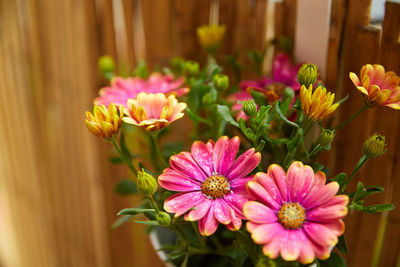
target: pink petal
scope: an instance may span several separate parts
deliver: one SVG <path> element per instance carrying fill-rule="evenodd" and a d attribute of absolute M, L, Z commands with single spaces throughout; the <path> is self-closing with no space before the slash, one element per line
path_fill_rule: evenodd
<path fill-rule="evenodd" d="M 185 215 L 185 220 L 190 221 L 197 221 L 204 217 L 207 213 L 211 206 L 212 202 L 213 201 L 209 199 L 205 199 L 205 200 L 196 206 Z"/>
<path fill-rule="evenodd" d="M 240 141 L 239 137 L 235 137 L 230 140 L 227 136 L 223 136 L 218 139 L 216 143 L 214 148 L 213 155 L 214 171 L 219 174 L 225 176 L 226 172 L 231 166 L 234 161 L 238 151 L 240 145 Z"/>
<path fill-rule="evenodd" d="M 246 224 L 246 229 L 251 233 L 258 227 L 262 225 L 262 224 L 251 222 L 249 220 Z"/>
<path fill-rule="evenodd" d="M 281 223 L 269 223 L 265 224 L 262 224 L 252 229 L 252 225 L 245 224 L 250 233 L 252 238 L 256 244 L 266 244 L 270 242 L 274 239 L 280 236 L 285 233 L 286 230 L 279 224 Z M 251 229 L 252 231 L 249 230 Z"/>
<path fill-rule="evenodd" d="M 309 192 L 308 196 L 303 200 L 300 204 L 307 209 L 311 209 L 315 207 L 323 204 L 330 200 L 335 196 L 339 189 L 339 184 L 336 182 L 332 182 L 328 184 L 327 184 L 322 187 L 317 191 Z"/>
<path fill-rule="evenodd" d="M 314 173 L 313 169 L 309 166 L 304 166 L 301 162 L 297 161 L 291 164 L 288 170 L 287 177 L 287 186 L 290 193 L 289 196 L 289 201 L 296 202 L 304 198 L 308 193 L 310 187 L 313 181 Z"/>
<path fill-rule="evenodd" d="M 197 205 L 202 202 L 206 199 L 203 194 L 199 191 L 195 191 L 197 192 L 191 192 L 187 193 L 187 192 L 175 194 L 166 199 L 164 203 L 164 208 L 167 212 L 171 213 L 175 213 L 176 218 L 177 217 L 183 214 L 191 208 Z"/>
<path fill-rule="evenodd" d="M 249 181 L 247 185 L 247 189 L 250 194 L 251 195 L 257 200 L 266 205 L 270 208 L 274 210 L 279 210 L 281 206 L 281 205 L 276 202 L 270 195 L 264 187 L 255 181 Z"/>
<path fill-rule="evenodd" d="M 254 201 L 249 201 L 244 205 L 243 210 L 243 212 L 247 220 L 257 223 L 267 223 L 276 222 L 277 220 L 277 216 L 275 211 L 264 205 L 258 202 Z"/>
<path fill-rule="evenodd" d="M 304 224 L 302 228 L 309 238 L 315 242 L 316 243 L 322 246 L 329 246 L 327 247 L 334 246 L 338 241 L 338 237 L 337 239 L 336 231 L 333 231 L 328 227 L 322 224 L 316 223 L 306 222 L 308 223 Z"/>
<path fill-rule="evenodd" d="M 232 231 L 236 231 L 240 229 L 242 224 L 242 219 L 236 216 L 236 215 L 233 209 L 231 208 L 230 207 L 231 219 L 231 223 L 227 225 L 226 225 L 228 229 Z"/>
<path fill-rule="evenodd" d="M 300 254 L 298 260 L 303 264 L 309 264 L 313 262 L 315 258 L 315 254 L 313 248 L 312 241 L 310 241 L 304 232 L 305 231 L 300 231 L 297 237 L 299 241 L 301 244 L 301 249 Z"/>
<path fill-rule="evenodd" d="M 267 173 L 269 177 L 271 177 L 277 186 L 281 194 L 283 202 L 284 201 L 288 201 L 288 192 L 286 180 L 287 182 L 287 180 L 285 171 L 280 166 L 276 164 L 273 164 L 268 167 L 268 169 Z"/>
<path fill-rule="evenodd" d="M 232 166 L 228 171 L 226 176 L 229 180 L 233 180 L 233 179 L 247 176 L 253 169 L 257 167 L 261 160 L 261 155 L 259 152 L 255 153 L 253 148 L 248 150 L 236 159 Z"/>
<path fill-rule="evenodd" d="M 197 164 L 190 153 L 186 152 L 179 153 L 181 154 L 171 156 L 170 160 L 170 164 L 171 168 L 179 172 L 200 182 L 202 182 L 208 177 L 204 172 Z"/>
<path fill-rule="evenodd" d="M 281 255 L 284 260 L 288 261 L 292 261 L 297 260 L 298 256 L 299 257 L 302 245 L 301 241 L 299 239 L 299 235 L 301 235 L 302 231 L 301 229 L 295 229 L 297 230 L 286 231 L 286 236 L 283 236 L 281 240 L 282 244 L 281 251 Z"/>
<path fill-rule="evenodd" d="M 246 192 L 246 186 L 248 182 L 254 180 L 254 176 L 249 176 L 251 177 L 242 178 L 238 178 L 231 181 L 230 184 L 231 189 L 232 189 L 236 192 Z"/>
<path fill-rule="evenodd" d="M 244 204 L 248 201 L 248 198 L 247 198 L 243 195 L 235 193 L 231 194 L 228 194 L 223 197 L 224 199 L 229 205 L 232 208 L 236 215 L 242 218 L 244 218 L 243 212 L 243 208 Z"/>
<path fill-rule="evenodd" d="M 347 196 L 339 195 L 341 196 L 336 196 L 328 202 L 321 206 L 315 208 L 311 210 L 307 211 L 306 216 L 307 220 L 317 222 L 326 222 L 335 219 L 340 219 L 346 216 L 348 211 L 347 206 L 348 201 L 348 197 Z"/>
<path fill-rule="evenodd" d="M 221 223 L 223 224 L 227 224 L 231 223 L 231 219 L 230 212 L 231 214 L 230 208 L 226 202 L 222 199 L 215 199 L 213 202 L 214 217 Z"/>
<path fill-rule="evenodd" d="M 273 259 L 277 258 L 279 254 L 281 246 L 281 239 L 279 236 L 275 236 L 271 241 L 263 246 L 263 254 L 272 259 Z"/>
<path fill-rule="evenodd" d="M 206 174 L 207 176 L 211 176 L 213 173 L 213 168 L 212 157 L 213 149 L 210 150 L 208 146 L 202 142 L 198 141 L 194 142 L 191 148 L 191 152 L 193 157 L 197 163 L 203 170 Z"/>
<path fill-rule="evenodd" d="M 212 204 L 208 212 L 203 218 L 199 220 L 199 226 L 198 224 L 199 230 L 199 232 L 204 236 L 209 236 L 213 234 L 217 229 L 218 225 L 218 223 L 214 216 L 213 209 L 213 207 Z"/>
<path fill-rule="evenodd" d="M 201 183 L 185 175 L 175 171 L 172 168 L 168 168 L 163 171 L 163 173 L 159 176 L 158 180 L 159 184 L 164 188 L 173 191 L 178 191 L 185 192 L 199 190 L 201 189 Z"/>
<path fill-rule="evenodd" d="M 280 205 L 282 205 L 283 202 L 281 194 L 276 184 L 272 178 L 266 174 L 261 172 L 257 173 L 255 176 L 256 183 L 257 182 L 264 187 L 264 188 L 269 194 L 274 201 Z"/>

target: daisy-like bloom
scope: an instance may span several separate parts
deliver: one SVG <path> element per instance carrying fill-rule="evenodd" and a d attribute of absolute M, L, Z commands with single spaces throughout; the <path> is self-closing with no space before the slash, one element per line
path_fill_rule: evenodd
<path fill-rule="evenodd" d="M 247 118 L 241 110 L 243 105 L 237 102 L 252 99 L 251 94 L 248 89 L 255 90 L 264 93 L 269 101 L 272 102 L 280 98 L 285 88 L 290 86 L 297 93 L 300 89 L 300 85 L 297 80 L 297 74 L 302 64 L 292 64 L 290 57 L 288 54 L 281 52 L 276 55 L 273 62 L 272 73 L 271 77 L 265 77 L 258 80 L 245 80 L 240 82 L 239 87 L 241 91 L 231 94 L 228 99 L 235 104 L 232 107 L 232 111 L 238 111 L 237 115 L 237 119 L 242 118 L 246 119 Z"/>
<path fill-rule="evenodd" d="M 99 96 L 94 101 L 94 105 L 101 105 L 103 104 L 107 106 L 111 103 L 121 104 L 126 107 L 128 99 L 135 99 L 138 94 L 142 92 L 155 94 L 158 93 L 163 93 L 167 95 L 173 95 L 180 96 L 188 92 L 190 88 L 184 88 L 184 78 L 182 77 L 175 80 L 173 76 L 169 75 L 163 75 L 160 73 L 153 73 L 146 79 L 138 77 L 123 78 L 119 77 L 114 77 L 111 81 L 111 86 L 103 88 L 99 91 Z"/>
<path fill-rule="evenodd" d="M 247 182 L 254 178 L 248 174 L 258 165 L 261 159 L 261 155 L 252 148 L 241 155 L 235 160 L 240 144 L 240 140 L 237 136 L 231 139 L 225 136 L 218 138 L 216 143 L 209 141 L 206 143 L 199 141 L 194 142 L 191 148 L 191 153 L 187 152 L 183 152 L 170 158 L 170 166 L 160 175 L 158 180 L 160 185 L 166 189 L 181 192 L 168 198 L 164 203 L 164 209 L 170 213 L 175 213 L 175 217 L 185 214 L 184 218 L 188 221 L 199 221 L 198 227 L 201 234 L 207 236 L 212 235 L 216 230 L 219 223 L 226 225 L 231 230 L 236 230 L 240 229 L 244 216 L 242 211 L 244 203 L 248 202 L 249 196 L 245 186 Z"/>
<path fill-rule="evenodd" d="M 290 165 L 287 175 L 279 165 L 274 164 L 269 167 L 267 173 L 257 173 L 254 180 L 247 184 L 248 191 L 255 199 L 244 204 L 244 214 L 248 221 L 246 227 L 255 243 L 263 245 L 263 253 L 274 260 L 280 254 L 283 259 L 287 261 L 299 260 L 303 264 L 310 264 L 316 257 L 320 259 L 327 259 L 330 255 L 330 247 L 335 245 L 338 241 L 338 237 L 344 232 L 344 224 L 342 220 L 347 214 L 347 205 L 349 200 L 347 195 L 336 195 L 340 185 L 336 182 L 325 184 L 325 174 L 321 172 L 314 173 L 312 168 L 299 162 L 295 162 Z"/>
<path fill-rule="evenodd" d="M 301 87 L 300 94 L 300 98 L 303 114 L 309 119 L 314 121 L 318 121 L 324 119 L 336 110 L 339 104 L 333 104 L 335 94 L 327 91 L 325 87 L 321 86 L 317 87 L 313 93 L 313 87 L 311 84 L 308 89 L 304 86 Z"/>
<path fill-rule="evenodd" d="M 125 110 L 126 117 L 122 118 L 124 122 L 138 126 L 146 130 L 151 132 L 159 130 L 167 126 L 174 121 L 184 116 L 182 112 L 186 107 L 186 103 L 178 102 L 174 95 L 167 96 L 162 93 L 153 94 L 139 93 L 136 99 L 129 99 L 127 102 L 127 107 Z"/>
<path fill-rule="evenodd" d="M 93 113 L 87 111 L 86 114 L 85 122 L 89 131 L 101 138 L 108 139 L 112 138 L 116 134 L 117 134 L 122 123 L 123 111 L 123 107 L 120 105 L 115 105 L 111 103 L 108 108 L 104 105 L 98 106 L 94 106 Z"/>
<path fill-rule="evenodd" d="M 352 81 L 359 91 L 363 93 L 366 100 L 369 104 L 377 106 L 386 106 L 395 109 L 400 109 L 400 77 L 396 75 L 393 71 L 385 72 L 384 66 L 376 64 L 372 65 L 370 64 L 362 66 L 360 74 L 361 82 L 355 73 L 350 72 L 349 76 Z"/>
<path fill-rule="evenodd" d="M 226 29 L 225 25 L 219 25 L 213 24 L 215 25 L 204 25 L 198 28 L 197 29 L 197 34 L 200 44 L 207 50 L 211 53 L 214 53 L 218 48 L 222 42 L 222 40 L 225 34 Z"/>

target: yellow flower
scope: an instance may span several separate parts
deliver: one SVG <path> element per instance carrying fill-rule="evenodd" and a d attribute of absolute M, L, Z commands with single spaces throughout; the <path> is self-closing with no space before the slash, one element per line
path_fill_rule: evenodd
<path fill-rule="evenodd" d="M 211 53 L 214 53 L 218 48 L 220 45 L 224 36 L 226 29 L 225 25 L 204 25 L 198 28 L 197 29 L 197 34 L 200 44 L 207 50 Z"/>
<path fill-rule="evenodd" d="M 303 85 L 300 91 L 300 98 L 303 114 L 309 119 L 314 121 L 318 121 L 323 119 L 328 116 L 335 111 L 339 104 L 333 104 L 335 93 L 327 92 L 325 87 L 319 86 L 317 87 L 314 92 L 311 84 L 308 89 Z"/>
<path fill-rule="evenodd" d="M 125 109 L 125 114 L 129 117 L 124 117 L 123 121 L 130 124 L 136 125 L 148 131 L 156 131 L 168 126 L 172 122 L 184 116 L 182 112 L 186 107 L 185 103 L 178 102 L 174 95 L 171 95 L 167 98 L 165 94 L 161 93 L 153 94 L 139 93 L 136 99 L 129 99 L 127 102 L 128 109 Z"/>
<path fill-rule="evenodd" d="M 370 104 L 380 106 L 386 106 L 395 109 L 400 109 L 400 78 L 393 71 L 385 72 L 384 66 L 376 64 L 372 65 L 368 64 L 362 67 L 360 73 L 361 81 L 355 73 L 350 72 L 349 76 L 352 81 L 359 91 L 360 91 L 364 94 L 366 101 Z"/>
<path fill-rule="evenodd" d="M 86 114 L 85 122 L 89 131 L 101 138 L 108 139 L 112 138 L 116 134 L 117 134 L 122 123 L 123 111 L 123 106 L 121 105 L 116 106 L 116 105 L 110 102 L 108 110 L 105 105 L 98 106 L 94 106 L 93 113 L 87 111 Z"/>

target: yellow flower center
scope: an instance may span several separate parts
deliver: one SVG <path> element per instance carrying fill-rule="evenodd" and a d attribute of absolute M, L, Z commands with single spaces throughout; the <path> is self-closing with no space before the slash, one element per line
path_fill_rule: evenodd
<path fill-rule="evenodd" d="M 231 189 L 228 181 L 225 177 L 218 175 L 213 175 L 209 177 L 202 183 L 201 190 L 204 195 L 209 198 L 215 199 L 220 198 L 229 193 Z"/>
<path fill-rule="evenodd" d="M 290 202 L 283 205 L 278 213 L 278 219 L 282 226 L 287 229 L 296 229 L 301 227 L 305 220 L 305 211 L 303 207 L 299 204 Z"/>

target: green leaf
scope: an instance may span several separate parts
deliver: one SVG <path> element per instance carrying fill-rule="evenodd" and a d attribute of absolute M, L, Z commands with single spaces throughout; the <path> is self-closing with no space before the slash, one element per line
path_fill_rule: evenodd
<path fill-rule="evenodd" d="M 250 90 L 251 95 L 253 99 L 258 106 L 267 106 L 268 104 L 268 102 L 264 94 L 264 93 L 254 90 Z"/>
<path fill-rule="evenodd" d="M 207 125 L 212 126 L 212 123 L 208 120 L 204 118 L 199 116 L 193 112 L 188 108 L 186 108 L 186 110 L 188 114 L 189 118 L 195 121 L 207 124 Z"/>
<path fill-rule="evenodd" d="M 127 214 L 131 215 L 135 215 L 146 212 L 155 212 L 155 210 L 153 209 L 136 208 L 127 208 L 118 212 L 117 215 L 127 215 Z"/>
<path fill-rule="evenodd" d="M 286 143 L 287 147 L 290 154 L 294 155 L 296 152 L 297 151 L 301 136 L 301 129 L 299 129 L 299 130 L 296 134 L 293 139 Z"/>
<path fill-rule="evenodd" d="M 390 211 L 394 209 L 396 207 L 392 204 L 376 204 L 374 205 L 363 207 L 361 211 L 372 214 L 386 211 Z"/>
<path fill-rule="evenodd" d="M 346 261 L 337 253 L 335 252 L 333 252 L 330 257 L 326 260 L 319 260 L 319 263 L 321 267 L 346 267 L 347 265 Z"/>
<path fill-rule="evenodd" d="M 130 221 L 133 216 L 131 215 L 123 215 L 125 216 L 118 217 L 116 221 L 112 224 L 111 229 L 113 229 L 113 230 L 119 227 L 125 223 L 129 221 Z"/>
<path fill-rule="evenodd" d="M 364 190 L 364 185 L 359 181 L 357 185 L 357 187 L 353 198 L 353 202 L 357 203 L 360 199 L 361 200 L 360 196 L 361 196 Z"/>
<path fill-rule="evenodd" d="M 115 192 L 121 195 L 130 195 L 135 194 L 139 191 L 137 191 L 136 183 L 134 181 L 127 179 L 125 179 L 118 182 L 114 189 Z"/>
<path fill-rule="evenodd" d="M 113 157 L 111 157 L 109 158 L 109 162 L 113 164 L 119 164 L 123 163 L 123 159 L 117 156 Z"/>
<path fill-rule="evenodd" d="M 300 128 L 299 125 L 293 122 L 288 120 L 282 113 L 279 106 L 281 102 L 277 101 L 275 107 L 275 109 L 277 112 L 282 121 L 289 125 L 294 126 L 292 127 Z"/>
<path fill-rule="evenodd" d="M 145 61 L 139 61 L 138 66 L 134 69 L 133 73 L 135 77 L 136 76 L 143 78 L 147 78 L 148 72 L 147 67 Z"/>
<path fill-rule="evenodd" d="M 333 104 L 339 104 L 339 105 L 346 101 L 349 97 L 349 94 L 347 95 L 343 98 L 335 103 Z"/>
<path fill-rule="evenodd" d="M 341 173 L 340 173 L 330 180 L 334 181 L 338 182 L 338 183 L 340 186 L 341 187 L 343 186 L 347 177 L 347 174 L 343 172 Z"/>
<path fill-rule="evenodd" d="M 346 254 L 348 253 L 348 249 L 346 241 L 344 234 L 343 234 L 339 237 L 338 242 L 338 244 L 336 246 L 338 249 L 342 254 Z"/>
<path fill-rule="evenodd" d="M 224 105 L 216 105 L 216 110 L 220 117 L 227 122 L 236 127 L 239 127 L 239 125 L 237 121 L 233 119 L 232 115 L 231 115 L 229 107 Z"/>
<path fill-rule="evenodd" d="M 148 221 L 139 221 L 135 220 L 134 222 L 141 224 L 150 225 L 155 226 L 160 224 L 158 222 L 154 220 Z"/>
<path fill-rule="evenodd" d="M 380 186 L 371 186 L 367 185 L 364 187 L 364 191 L 360 194 L 359 199 L 364 199 L 364 198 L 373 194 L 379 193 L 384 191 L 384 188 Z"/>

